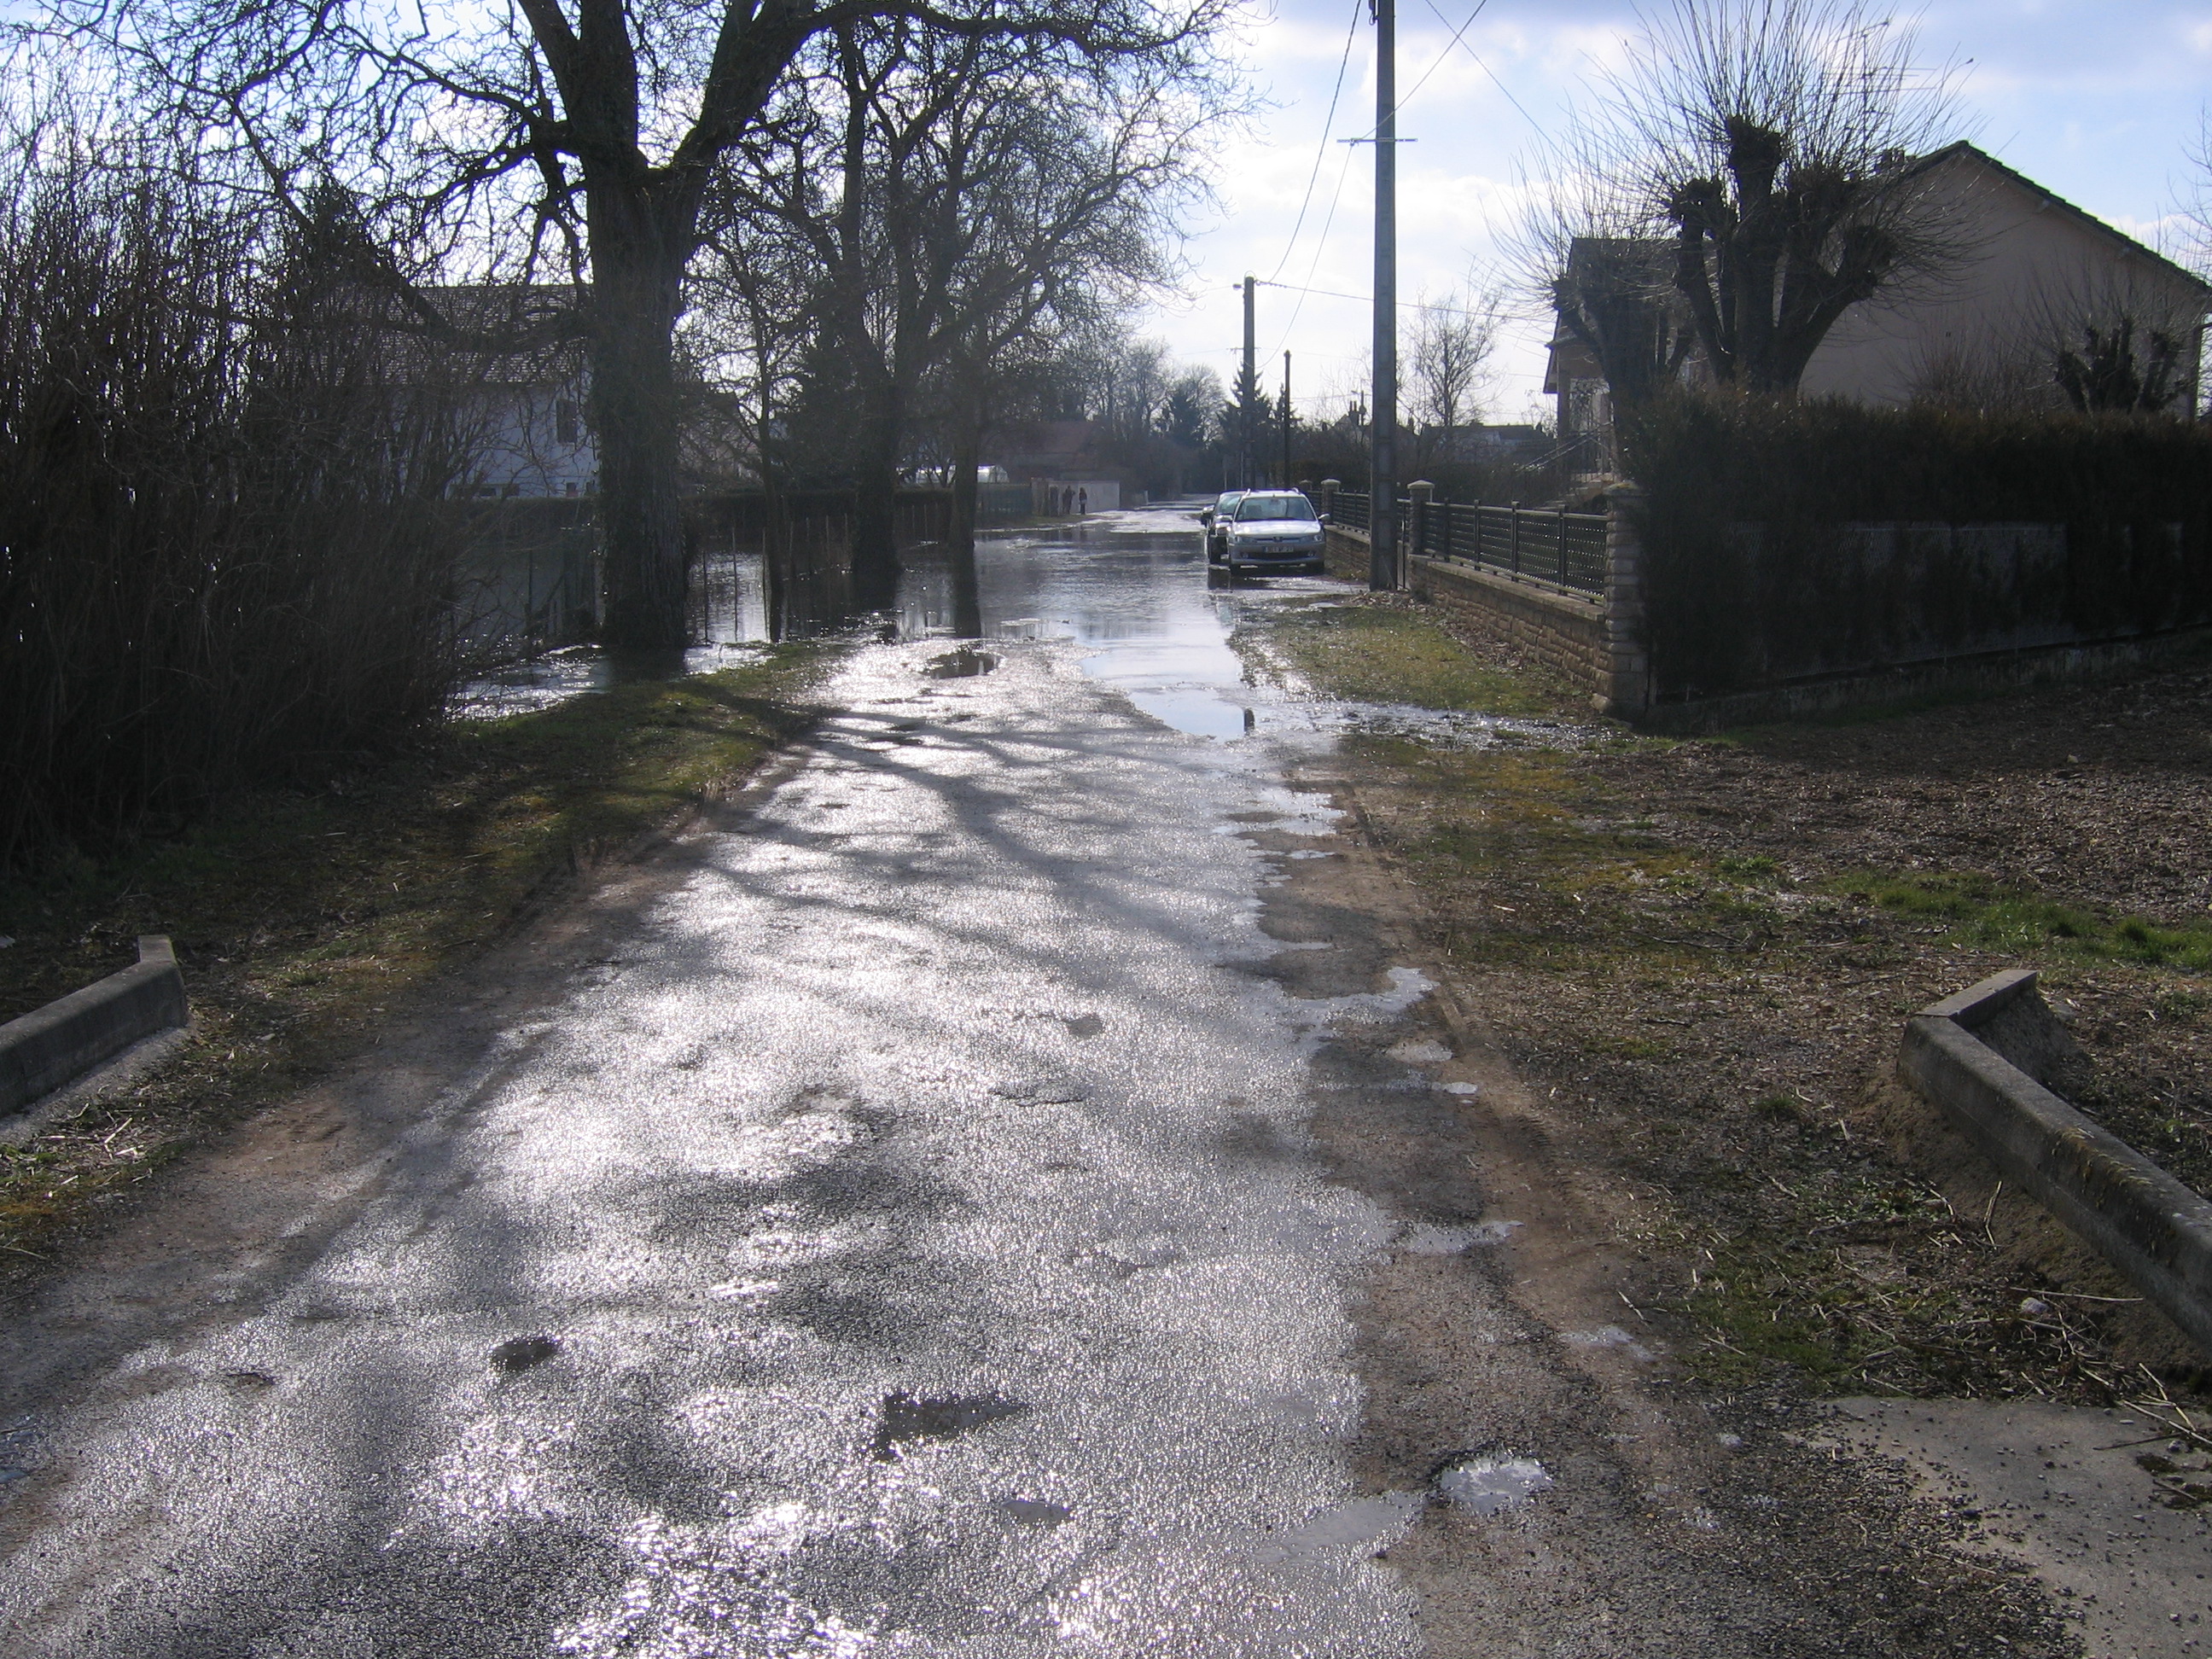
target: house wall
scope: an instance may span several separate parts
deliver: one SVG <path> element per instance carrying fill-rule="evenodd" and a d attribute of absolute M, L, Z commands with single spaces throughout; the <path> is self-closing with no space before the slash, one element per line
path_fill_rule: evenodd
<path fill-rule="evenodd" d="M 596 494 L 599 464 L 580 389 L 556 386 L 514 386 L 489 388 L 481 394 L 474 415 L 483 439 L 483 452 L 475 474 L 476 493 L 495 496 L 529 498 L 582 496 Z"/>
<path fill-rule="evenodd" d="M 1902 404 L 1946 374 L 2013 375 L 2049 386 L 2053 323 L 2078 337 L 2079 323 L 2108 316 L 2124 304 L 2143 325 L 2154 318 L 2192 328 L 2206 310 L 2203 291 L 2180 274 L 2002 172 L 1962 154 L 1942 163 L 1929 179 L 1937 224 L 1961 251 L 1953 270 L 1853 307 L 1839 319 L 1812 357 L 1800 386 L 1805 396 L 1835 395 L 1875 405 Z M 2191 364 L 2197 349 L 2193 331 L 2186 336 Z"/>

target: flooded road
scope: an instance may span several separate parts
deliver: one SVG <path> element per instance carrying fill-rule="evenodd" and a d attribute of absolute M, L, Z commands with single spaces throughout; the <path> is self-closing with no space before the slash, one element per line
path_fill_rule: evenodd
<path fill-rule="evenodd" d="M 1192 503 L 1107 514 L 1038 529 L 982 532 L 976 554 L 981 638 L 1077 642 L 1091 653 L 1091 672 L 1118 686 L 1167 723 L 1212 736 L 1243 736 L 1271 700 L 1243 687 L 1243 663 L 1224 644 L 1243 606 L 1349 589 L 1346 583 L 1285 577 L 1230 586 L 1218 572 L 1210 584 Z M 773 635 L 757 553 L 718 555 L 698 580 L 700 644 L 684 652 L 622 657 L 592 646 L 569 646 L 488 672 L 463 689 L 454 706 L 459 718 L 494 717 L 538 708 L 630 679 L 703 672 L 749 659 Z M 908 640 L 955 636 L 953 580 L 942 547 L 925 543 L 905 552 L 896 626 Z"/>
<path fill-rule="evenodd" d="M 494 965 L 459 1006 L 337 1088 L 327 1105 L 361 1143 L 353 1163 L 314 1176 L 318 1206 L 255 1249 L 147 1235 L 11 1332 L 7 1356 L 22 1477 L 7 1488 L 0 1610 L 13 1653 L 315 1655 L 1377 1655 L 1418 1652 L 1407 1592 L 1374 1560 L 1424 1500 L 1358 1491 L 1342 1449 L 1361 1416 L 1343 1305 L 1346 1278 L 1389 1245 L 1398 1224 L 1304 1153 L 1308 1055 L 1333 1030 L 1390 1022 L 1423 988 L 1407 969 L 1345 994 L 1301 1000 L 1263 970 L 1283 947 L 1260 929 L 1255 898 L 1274 863 L 1246 833 L 1327 836 L 1327 802 L 1288 790 L 1261 750 L 1191 736 L 1142 713 L 1147 701 L 1243 737 L 1236 664 L 1194 551 L 1115 531 L 1102 547 L 994 562 L 986 667 L 940 675 L 951 641 L 863 647 L 831 690 L 837 709 L 739 823 L 689 840 L 556 952 Z M 134 1339 L 74 1375 L 40 1340 L 102 1319 Z"/>
<path fill-rule="evenodd" d="M 48 1659 L 330 1659 L 559 1655 L 712 1659 L 1135 1659 L 2060 1655 L 2073 1651 L 2014 1580 L 1943 1553 L 1906 1493 L 1812 1439 L 1786 1397 L 1694 1385 L 1630 1291 L 1650 1233 L 1455 991 L 1357 807 L 1375 781 L 1331 735 L 1345 721 L 1401 718 L 1247 684 L 1228 637 L 1245 609 L 1342 590 L 1314 580 L 1232 593 L 1210 588 L 1188 520 L 1157 513 L 1096 520 L 1077 536 L 1003 538 L 982 560 L 983 636 L 950 638 L 935 574 L 915 563 L 896 643 L 855 646 L 825 693 L 825 719 L 713 820 L 601 878 L 384 1031 L 366 1060 L 164 1172 L 151 1198 L 0 1324 L 0 1652 Z M 1468 720 L 1453 740 L 1507 742 L 1516 727 Z"/>

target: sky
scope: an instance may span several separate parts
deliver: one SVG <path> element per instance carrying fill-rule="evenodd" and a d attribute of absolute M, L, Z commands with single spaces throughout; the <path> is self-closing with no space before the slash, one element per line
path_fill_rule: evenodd
<path fill-rule="evenodd" d="M 1229 380 L 1242 337 L 1240 282 L 1247 273 L 1280 285 L 1258 289 L 1256 335 L 1263 386 L 1274 392 L 1289 349 L 1296 406 L 1327 416 L 1340 412 L 1359 380 L 1370 327 L 1373 148 L 1335 142 L 1373 131 L 1373 34 L 1364 0 L 1276 0 L 1247 15 L 1239 54 L 1266 108 L 1242 131 L 1219 143 L 1214 208 L 1194 219 L 1182 291 L 1152 307 L 1139 326 L 1185 362 L 1210 365 Z M 1950 0 L 1917 13 L 1920 58 L 1955 67 L 1961 137 L 2094 216 L 2155 245 L 2179 233 L 2175 204 L 2187 191 L 2204 107 L 2212 96 L 2212 0 L 2193 6 L 2046 0 Z M 1400 299 L 1444 298 L 1470 279 L 1513 288 L 1510 245 L 1538 135 L 1556 133 L 1596 69 L 1620 58 L 1638 26 L 1632 4 L 1604 0 L 1398 0 L 1399 133 L 1399 151 Z M 1517 292 L 1485 402 L 1492 421 L 1528 420 L 1540 386 L 1548 325 Z"/>

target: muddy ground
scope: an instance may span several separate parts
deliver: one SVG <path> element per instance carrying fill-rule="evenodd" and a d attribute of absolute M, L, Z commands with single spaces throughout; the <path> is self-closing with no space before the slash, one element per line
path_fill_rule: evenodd
<path fill-rule="evenodd" d="M 1376 736 L 1352 742 L 1346 786 L 1377 847 L 1420 896 L 1422 938 L 1516 1072 L 1539 1089 L 1560 1162 L 1602 1206 L 1630 1263 L 1623 1311 L 1665 1337 L 1719 1398 L 1869 1394 L 2142 1402 L 2180 1429 L 2206 1427 L 2204 1358 L 2039 1209 L 2002 1190 L 1977 1157 L 1893 1079 L 1904 1018 L 2002 967 L 2033 966 L 2094 1064 L 2069 1085 L 2077 1103 L 2200 1189 L 2212 1175 L 2212 855 L 2203 831 L 2212 802 L 2212 672 L 2197 672 L 1713 739 L 1658 741 L 1590 720 L 1563 689 L 1496 642 L 1455 633 L 1468 665 L 1457 699 L 1435 661 L 1444 619 L 1404 599 L 1319 606 L 1245 642 L 1260 671 L 1372 698 L 1395 659 L 1423 664 L 1407 700 L 1520 713 L 1548 693 L 1557 724 L 1506 724 L 1487 747 Z M 2203 1503 L 2206 1475 L 2188 1459 L 2166 1479 L 2169 1502 Z"/>

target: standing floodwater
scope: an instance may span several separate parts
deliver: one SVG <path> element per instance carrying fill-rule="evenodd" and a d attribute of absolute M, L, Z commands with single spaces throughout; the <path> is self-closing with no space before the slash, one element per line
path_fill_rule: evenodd
<path fill-rule="evenodd" d="M 1147 712 L 1182 729 L 1229 738 L 1265 725 L 1267 703 L 1242 687 L 1243 664 L 1225 644 L 1241 605 L 1267 602 L 1268 596 L 1344 589 L 1344 583 L 1285 577 L 1224 589 L 1210 578 L 1192 503 L 1107 514 L 1059 526 L 981 534 L 976 550 L 979 635 L 985 639 L 1066 639 L 1098 650 L 1085 668 L 1127 692 Z M 792 607 L 780 621 L 773 613 L 761 554 L 721 545 L 707 550 L 694 578 L 694 628 L 698 641 L 689 652 L 631 662 L 592 647 L 572 647 L 484 674 L 465 689 L 455 712 L 478 718 L 523 712 L 630 678 L 704 672 L 730 664 L 779 634 L 832 632 L 854 624 L 819 604 L 820 595 L 786 582 Z M 953 572 L 943 545 L 924 543 L 905 549 L 896 625 L 904 638 L 953 637 L 958 631 Z"/>

